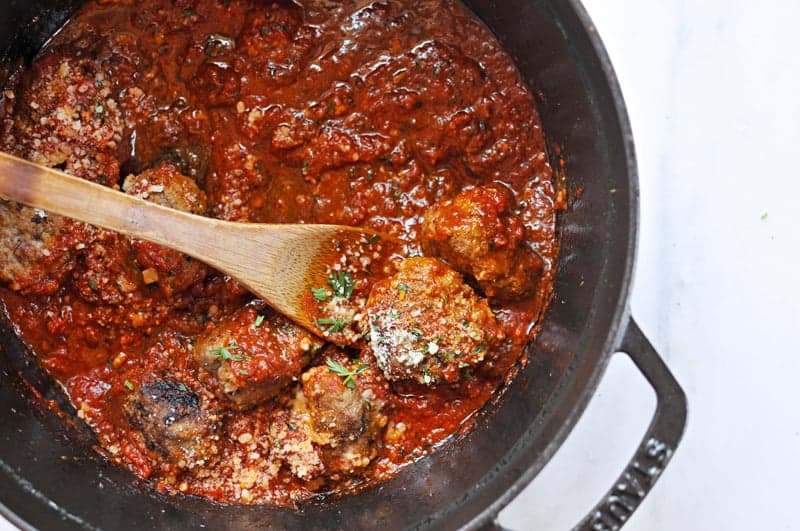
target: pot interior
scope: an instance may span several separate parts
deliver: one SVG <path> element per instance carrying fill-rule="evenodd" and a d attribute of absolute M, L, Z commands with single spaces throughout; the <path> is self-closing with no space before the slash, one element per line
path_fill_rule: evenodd
<path fill-rule="evenodd" d="M 635 233 L 635 167 L 628 126 L 610 69 L 578 2 L 517 0 L 508 2 L 476 1 L 467 4 L 500 38 L 537 95 L 546 133 L 552 145 L 551 162 L 558 168 L 557 150 L 564 160 L 571 206 L 560 218 L 561 247 L 554 299 L 536 341 L 530 345 L 530 362 L 501 397 L 480 413 L 468 435 L 411 465 L 389 481 L 355 496 L 303 506 L 301 511 L 262 507 L 224 507 L 197 498 L 159 495 L 124 469 L 107 463 L 92 450 L 92 434 L 78 422 L 61 418 L 30 396 L 62 400 L 61 393 L 27 356 L 7 323 L 0 323 L 0 506 L 14 521 L 41 528 L 184 529 L 204 526 L 215 529 L 296 528 L 310 529 L 353 528 L 456 527 L 485 520 L 541 469 L 579 417 L 616 341 L 619 324 L 624 317 Z M 0 86 L 19 61 L 28 61 L 82 2 L 57 0 L 8 1 L 0 23 Z"/>

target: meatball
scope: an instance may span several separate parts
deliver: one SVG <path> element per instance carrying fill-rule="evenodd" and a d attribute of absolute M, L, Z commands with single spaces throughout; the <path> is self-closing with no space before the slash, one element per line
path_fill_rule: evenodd
<path fill-rule="evenodd" d="M 323 446 L 327 468 L 332 471 L 348 473 L 368 465 L 377 453 L 375 445 L 381 431 L 387 423 L 387 417 L 383 410 L 386 403 L 387 385 L 379 371 L 360 360 L 352 361 L 340 350 L 331 347 L 322 354 L 326 364 L 313 367 L 301 376 L 301 389 L 294 400 L 294 410 L 299 417 L 307 420 L 305 425 L 312 441 Z"/>
<path fill-rule="evenodd" d="M 492 187 L 474 187 L 462 192 L 454 198 L 440 201 L 426 214 L 422 232 L 422 244 L 425 252 L 441 258 L 455 269 L 474 278 L 480 287 L 489 298 L 501 300 L 518 300 L 531 295 L 535 290 L 543 269 L 543 260 L 525 243 L 525 228 L 521 219 L 510 211 L 510 200 L 503 191 Z"/>
<path fill-rule="evenodd" d="M 191 468 L 204 465 L 216 455 L 217 450 L 213 440 L 214 423 L 201 408 L 199 396 L 181 384 L 166 380 L 154 380 L 142 384 L 137 391 L 128 398 L 124 405 L 124 412 L 130 424 L 141 436 L 146 447 L 150 450 L 157 452 L 181 468 Z"/>
<path fill-rule="evenodd" d="M 195 214 L 203 214 L 206 209 L 206 196 L 193 180 L 181 174 L 179 168 L 173 163 L 165 163 L 137 175 L 128 175 L 123 184 L 123 190 L 130 194 L 163 206 Z M 149 284 L 157 283 L 166 296 L 185 290 L 197 282 L 204 279 L 208 272 L 208 266 L 186 255 L 150 242 L 135 240 L 133 245 L 137 261 L 142 266 L 144 281 Z"/>
<path fill-rule="evenodd" d="M 7 282 L 10 288 L 28 294 L 50 294 L 56 291 L 65 275 L 74 268 L 74 250 L 90 239 L 91 227 L 36 209 L 31 208 L 12 202 L 0 200 L 0 281 Z"/>
<path fill-rule="evenodd" d="M 310 360 L 312 352 L 320 346 L 312 335 L 282 316 L 259 304 L 252 304 L 243 308 L 208 331 L 196 344 L 193 351 L 194 358 L 211 374 L 216 377 L 216 394 L 221 398 L 226 399 L 237 409 L 245 409 L 273 398 L 287 385 L 298 377 L 304 367 Z"/>
<path fill-rule="evenodd" d="M 412 380 L 428 385 L 440 382 L 455 382 L 460 379 L 462 370 L 478 364 L 503 337 L 503 333 L 485 299 L 479 298 L 458 273 L 437 259 L 416 257 L 403 260 L 399 265 L 397 274 L 374 284 L 366 306 L 370 329 L 369 345 L 377 360 L 378 365 L 388 380 Z"/>
<path fill-rule="evenodd" d="M 157 204 L 182 211 L 200 215 L 204 214 L 206 210 L 206 195 L 197 185 L 194 180 L 181 174 L 180 169 L 174 163 L 164 162 L 158 166 L 136 175 L 129 175 L 122 184 L 125 192 L 140 198 L 146 199 Z"/>
<path fill-rule="evenodd" d="M 122 114 L 112 92 L 112 84 L 98 61 L 87 58 L 70 57 L 70 53 L 51 52 L 35 61 L 30 71 L 25 74 L 15 96 L 17 106 L 13 120 L 6 124 L 6 134 L 0 140 L 3 149 L 37 163 L 52 167 L 56 166 L 73 175 L 106 185 L 116 183 L 119 176 L 118 146 L 122 138 L 123 123 Z"/>

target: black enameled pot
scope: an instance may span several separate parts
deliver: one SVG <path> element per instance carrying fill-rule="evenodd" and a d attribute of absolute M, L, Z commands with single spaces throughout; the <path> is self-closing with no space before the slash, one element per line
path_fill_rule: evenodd
<path fill-rule="evenodd" d="M 193 497 L 159 495 L 122 468 L 107 463 L 91 450 L 92 436 L 80 423 L 67 422 L 35 404 L 32 387 L 45 398 L 62 399 L 59 392 L 26 356 L 7 323 L 0 322 L 0 513 L 22 528 L 55 529 L 286 529 L 314 529 L 491 528 L 498 512 L 534 478 L 567 437 L 596 388 L 611 355 L 620 350 L 628 354 L 654 388 L 659 402 L 651 425 L 627 468 L 602 501 L 578 525 L 578 529 L 618 529 L 639 505 L 672 456 L 685 427 L 686 403 L 682 390 L 630 316 L 628 302 L 634 261 L 637 226 L 638 188 L 633 142 L 622 96 L 608 58 L 591 21 L 578 0 L 472 1 L 468 5 L 499 37 L 540 99 L 540 111 L 549 140 L 562 148 L 571 200 L 569 210 L 559 219 L 562 241 L 554 298 L 537 339 L 530 345 L 531 361 L 500 399 L 485 408 L 468 435 L 404 469 L 396 478 L 355 496 L 306 506 L 300 511 L 262 507 L 221 506 Z M 0 86 L 8 67 L 30 58 L 78 7 L 79 0 L 5 0 L 0 11 Z"/>

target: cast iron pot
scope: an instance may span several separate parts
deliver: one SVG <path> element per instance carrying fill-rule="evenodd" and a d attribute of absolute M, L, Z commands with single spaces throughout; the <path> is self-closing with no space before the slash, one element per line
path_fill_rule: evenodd
<path fill-rule="evenodd" d="M 535 477 L 565 439 L 588 403 L 612 354 L 621 350 L 629 355 L 656 391 L 658 403 L 654 418 L 632 460 L 606 497 L 578 525 L 578 529 L 618 529 L 639 505 L 672 456 L 685 426 L 686 404 L 682 390 L 630 316 L 628 304 L 636 242 L 638 189 L 633 142 L 621 93 L 598 35 L 578 0 L 469 1 L 469 6 L 500 38 L 539 97 L 541 113 L 550 142 L 562 148 L 570 190 L 570 208 L 560 219 L 562 241 L 554 298 L 539 335 L 529 347 L 531 361 L 501 397 L 482 411 L 469 435 L 404 469 L 397 477 L 358 495 L 306 505 L 299 511 L 262 507 L 221 506 L 193 497 L 159 495 L 122 468 L 107 463 L 91 450 L 92 436 L 78 423 L 66 423 L 30 397 L 38 393 L 45 399 L 64 400 L 57 388 L 31 363 L 6 322 L 0 328 L 0 513 L 22 528 L 59 529 L 255 529 L 270 528 L 335 529 L 468 528 L 492 527 L 497 513 Z M 0 55 L 9 64 L 28 60 L 80 5 L 79 0 L 7 0 L 0 14 Z"/>

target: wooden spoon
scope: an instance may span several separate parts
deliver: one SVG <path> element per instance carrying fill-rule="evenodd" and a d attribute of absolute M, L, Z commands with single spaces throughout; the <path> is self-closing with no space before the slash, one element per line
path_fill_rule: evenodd
<path fill-rule="evenodd" d="M 313 330 L 320 330 L 303 308 L 303 297 L 309 290 L 309 279 L 325 277 L 326 257 L 332 256 L 334 242 L 373 236 L 373 232 L 350 226 L 315 224 L 263 224 L 230 222 L 195 215 L 164 207 L 82 179 L 0 152 L 0 195 L 8 199 L 140 239 L 150 241 L 189 255 L 236 279 L 277 310 L 298 323 Z"/>

